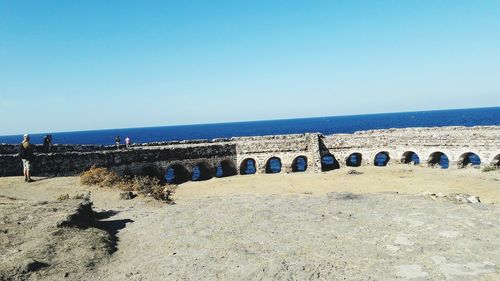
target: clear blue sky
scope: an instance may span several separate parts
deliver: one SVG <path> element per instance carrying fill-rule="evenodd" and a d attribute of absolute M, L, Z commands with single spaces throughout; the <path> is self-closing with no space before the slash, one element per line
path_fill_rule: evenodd
<path fill-rule="evenodd" d="M 271 119 L 454 108 L 500 106 L 500 1 L 426 1 L 422 0 L 378 1 L 270 1 L 186 1 L 16 1 L 0 0 L 0 135 L 28 132 L 47 132 L 110 128 Z"/>

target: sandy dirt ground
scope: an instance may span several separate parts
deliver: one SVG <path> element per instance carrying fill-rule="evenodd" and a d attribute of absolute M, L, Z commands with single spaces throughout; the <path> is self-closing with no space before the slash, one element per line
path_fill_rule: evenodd
<path fill-rule="evenodd" d="M 115 226 L 112 230 L 116 238 L 116 252 L 85 275 L 78 275 L 80 280 L 500 280 L 500 171 L 484 173 L 477 169 L 445 170 L 397 165 L 388 167 L 358 167 L 359 175 L 348 174 L 348 168 L 317 174 L 299 173 L 289 174 L 237 176 L 179 185 L 174 195 L 175 205 L 166 205 L 145 197 L 137 197 L 132 200 L 120 200 L 116 190 L 80 186 L 78 177 L 41 178 L 37 182 L 25 184 L 20 177 L 0 178 L 0 196 L 28 201 L 53 200 L 62 194 L 75 195 L 89 190 L 97 212 L 108 212 L 114 215 L 101 220 Z M 479 196 L 483 204 L 458 204 L 445 200 L 434 200 L 417 194 L 425 191 L 436 193 L 464 193 Z M 46 276 L 46 280 L 72 280 L 70 276 Z"/>
<path fill-rule="evenodd" d="M 183 184 L 181 189 L 176 194 L 175 199 L 180 200 L 211 196 L 222 196 L 236 194 L 256 194 L 260 195 L 295 194 L 313 194 L 320 195 L 332 192 L 371 193 L 386 192 L 397 192 L 407 194 L 415 194 L 426 191 L 447 193 L 469 193 L 480 197 L 484 203 L 493 203 L 500 204 L 500 171 L 484 173 L 477 169 L 446 170 L 426 168 L 417 166 L 396 165 L 385 167 L 367 167 L 355 168 L 363 175 L 348 175 L 349 169 L 343 169 L 317 174 L 302 173 L 249 175 L 224 178 L 218 178 L 203 182 L 190 182 Z"/>
<path fill-rule="evenodd" d="M 33 280 L 53 279 L 66 276 L 75 279 L 84 278 L 87 271 L 90 271 L 103 260 L 107 260 L 114 249 L 113 237 L 102 227 L 98 229 L 94 213 L 88 200 L 83 195 L 76 199 L 67 199 L 60 201 L 32 201 L 0 196 L 0 250 L 0 280 L 25 280 L 29 278 Z"/>

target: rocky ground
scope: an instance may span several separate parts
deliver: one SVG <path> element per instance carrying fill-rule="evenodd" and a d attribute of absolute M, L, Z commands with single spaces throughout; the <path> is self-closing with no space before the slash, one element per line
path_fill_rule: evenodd
<path fill-rule="evenodd" d="M 483 173 L 478 170 L 448 171 L 394 166 L 382 169 L 370 167 L 360 168 L 357 175 L 344 170 L 314 175 L 307 174 L 239 176 L 180 185 L 174 197 L 176 205 L 166 205 L 140 196 L 130 200 L 121 200 L 116 190 L 80 186 L 77 178 L 58 178 L 41 180 L 32 184 L 24 184 L 20 178 L 0 178 L 1 222 L 11 217 L 18 221 L 41 220 L 47 227 L 29 231 L 10 223 L 8 232 L 22 238 L 22 252 L 31 253 L 19 258 L 14 246 L 10 246 L 0 262 L 35 260 L 49 265 L 27 275 L 19 275 L 19 267 L 11 266 L 2 274 L 15 278 L 22 276 L 30 280 L 500 280 L 500 220 L 498 171 Z M 57 227 L 60 218 L 48 220 L 49 208 L 32 202 L 43 200 L 54 201 L 59 195 L 67 193 L 71 197 L 90 190 L 96 213 L 101 214 L 95 227 Z M 69 231 L 71 237 L 62 239 L 41 233 Z M 50 252 L 49 248 L 56 249 L 49 260 L 40 258 L 35 253 Z M 1 243 L 5 242 L 4 224 L 0 224 Z M 23 202 L 19 206 L 25 213 L 9 205 L 15 201 Z M 472 203 L 476 197 L 468 195 L 478 195 L 483 203 Z M 70 204 L 71 200 L 64 200 L 57 204 Z"/>
<path fill-rule="evenodd" d="M 90 202 L 86 199 L 66 199 L 62 201 L 30 201 L 1 196 L 0 201 L 0 251 L 0 280 L 50 280 L 67 278 L 76 279 L 84 278 L 85 273 L 111 254 L 114 248 L 113 237 L 105 230 L 104 225 L 99 229 Z"/>

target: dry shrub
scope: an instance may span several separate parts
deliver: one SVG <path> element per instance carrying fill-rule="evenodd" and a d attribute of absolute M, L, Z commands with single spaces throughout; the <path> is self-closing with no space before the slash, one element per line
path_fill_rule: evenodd
<path fill-rule="evenodd" d="M 86 185 L 96 185 L 102 187 L 110 187 L 120 183 L 121 179 L 117 173 L 106 168 L 100 168 L 93 166 L 89 170 L 81 174 L 80 179 L 81 184 Z"/>
<path fill-rule="evenodd" d="M 73 196 L 72 199 L 82 199 L 86 196 L 83 194 L 77 194 Z"/>
<path fill-rule="evenodd" d="M 484 166 L 482 169 L 483 172 L 489 172 L 494 171 L 498 169 L 499 168 L 493 165 L 487 165 L 489 166 Z"/>
<path fill-rule="evenodd" d="M 62 201 L 70 199 L 69 194 L 62 194 L 58 196 L 57 199 L 58 201 Z"/>
<path fill-rule="evenodd" d="M 158 186 L 160 186 L 160 181 L 159 179 L 145 176 L 135 176 L 130 182 L 130 184 L 133 190 L 143 194 L 147 194 L 151 193 L 152 189 Z"/>
<path fill-rule="evenodd" d="M 171 197 L 172 193 L 173 195 L 174 187 L 172 186 L 156 186 L 152 188 L 151 192 L 151 196 L 157 200 L 160 200 L 165 201 L 169 203 L 174 203 L 174 202 Z"/>
<path fill-rule="evenodd" d="M 125 191 L 134 191 L 143 195 L 152 197 L 156 199 L 168 202 L 172 202 L 170 197 L 175 187 L 171 185 L 163 185 L 159 179 L 145 176 L 125 177 L 120 177 L 117 173 L 106 168 L 99 168 L 92 166 L 90 170 L 81 174 L 80 180 L 83 185 L 94 185 L 102 187 L 115 187 Z"/>
<path fill-rule="evenodd" d="M 72 199 L 84 199 L 85 195 L 83 194 L 77 194 L 71 197 L 70 198 L 69 194 L 62 194 L 57 197 L 58 202 L 59 201 L 62 201 Z"/>
<path fill-rule="evenodd" d="M 171 198 L 170 197 L 173 191 L 174 186 L 166 186 L 161 183 L 159 179 L 151 177 L 145 176 L 136 176 L 129 182 L 133 190 L 137 192 L 147 196 L 151 196 L 156 199 L 171 202 Z"/>

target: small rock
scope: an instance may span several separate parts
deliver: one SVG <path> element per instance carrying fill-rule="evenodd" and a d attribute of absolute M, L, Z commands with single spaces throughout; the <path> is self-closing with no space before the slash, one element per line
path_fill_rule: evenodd
<path fill-rule="evenodd" d="M 32 202 L 31 206 L 35 206 L 44 205 L 48 204 L 48 201 L 37 201 L 33 203 Z"/>
<path fill-rule="evenodd" d="M 412 246 L 414 243 L 406 237 L 404 236 L 397 236 L 394 242 L 394 244 L 409 246 Z"/>
<path fill-rule="evenodd" d="M 416 280 L 414 279 L 421 280 L 426 280 L 429 274 L 423 270 L 421 266 L 420 265 L 412 264 L 406 264 L 402 265 L 394 266 L 395 271 L 395 275 L 400 278 L 406 280 Z"/>
<path fill-rule="evenodd" d="M 331 192 L 326 194 L 329 199 L 344 200 L 351 200 L 360 199 L 361 197 L 361 195 L 350 193 L 352 192 L 343 192 L 339 193 L 335 192 Z"/>
<path fill-rule="evenodd" d="M 27 259 L 20 265 L 18 269 L 20 273 L 24 273 L 23 274 L 36 271 L 42 268 L 47 267 L 50 265 L 48 264 L 43 262 L 37 261 L 33 259 Z"/>
<path fill-rule="evenodd" d="M 350 170 L 346 173 L 349 175 L 360 175 L 364 173 L 362 172 L 360 172 L 356 170 Z"/>
<path fill-rule="evenodd" d="M 89 201 L 90 201 L 91 192 L 89 191 L 84 195 L 83 199 Z"/>
<path fill-rule="evenodd" d="M 423 191 L 425 192 L 421 192 L 420 195 L 423 196 L 430 196 L 435 195 L 435 194 L 428 191 Z"/>
<path fill-rule="evenodd" d="M 120 199 L 125 200 L 129 200 L 133 199 L 134 195 L 133 193 L 129 191 L 130 192 L 124 192 L 120 193 Z"/>
<path fill-rule="evenodd" d="M 395 253 L 400 250 L 400 247 L 399 247 L 392 245 L 386 245 L 386 247 L 390 252 Z"/>
<path fill-rule="evenodd" d="M 448 198 L 456 203 L 469 203 L 467 199 L 470 195 L 466 194 L 462 194 L 458 193 L 459 194 L 454 193 L 449 195 L 448 194 Z"/>
<path fill-rule="evenodd" d="M 480 200 L 478 196 L 471 196 L 467 198 L 468 203 L 477 204 L 475 203 L 480 203 Z"/>

